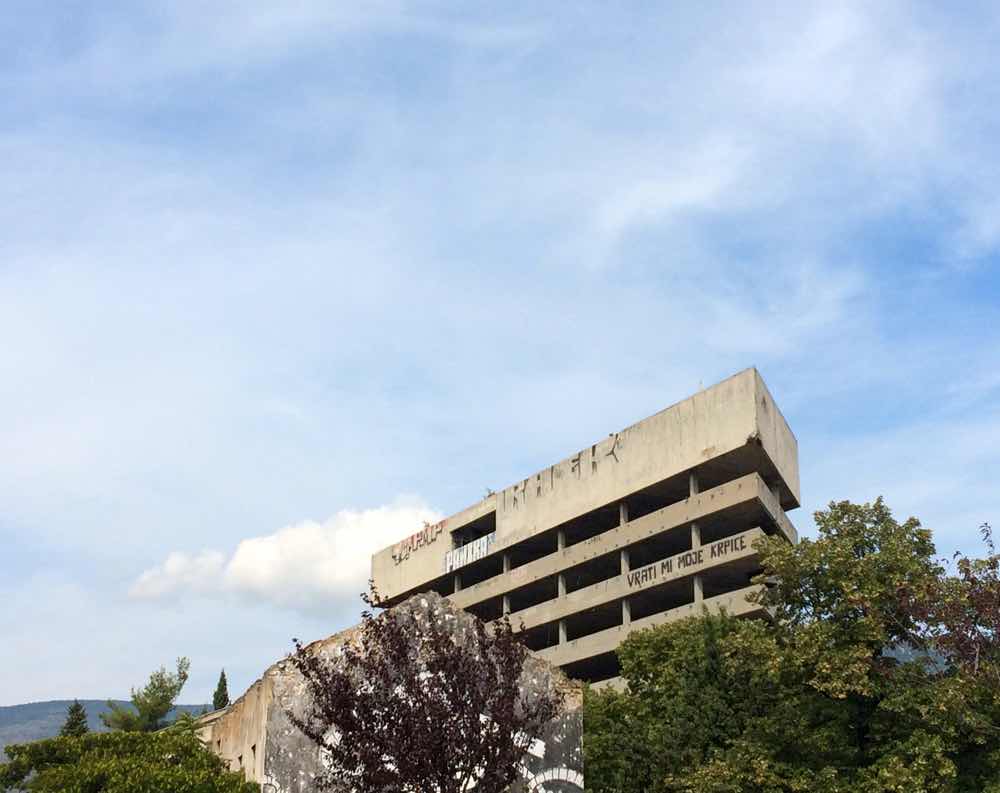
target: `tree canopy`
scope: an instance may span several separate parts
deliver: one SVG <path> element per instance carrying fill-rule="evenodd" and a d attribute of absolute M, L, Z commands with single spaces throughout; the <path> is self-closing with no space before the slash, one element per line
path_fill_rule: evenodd
<path fill-rule="evenodd" d="M 0 765 L 0 790 L 42 793 L 259 793 L 259 786 L 244 781 L 242 774 L 227 771 L 221 760 L 206 749 L 190 728 L 174 728 L 156 733 L 126 732 L 89 733 L 80 737 L 61 737 L 5 747 L 10 762 Z"/>
<path fill-rule="evenodd" d="M 793 793 L 877 793 L 881 791 L 1000 792 L 1000 657 L 998 561 L 986 526 L 989 555 L 984 560 L 958 557 L 954 566 L 937 559 L 930 533 L 914 518 L 898 523 L 881 499 L 872 504 L 834 503 L 816 515 L 819 536 L 793 546 L 775 537 L 761 544 L 764 589 L 758 600 L 771 611 L 773 623 L 740 620 L 726 615 L 703 615 L 634 634 L 618 649 L 628 692 L 587 693 L 585 738 L 588 788 L 601 793 Z"/>
<path fill-rule="evenodd" d="M 297 642 L 292 661 L 305 678 L 308 694 L 305 714 L 289 713 L 290 720 L 327 753 L 329 769 L 315 781 L 318 789 L 354 790 L 358 793 L 462 793 L 473 788 L 479 793 L 502 793 L 517 778 L 521 759 L 558 711 L 562 695 L 544 686 L 529 692 L 522 688 L 522 674 L 528 653 L 505 619 L 488 627 L 471 615 L 451 613 L 441 599 L 427 595 L 422 598 L 430 603 L 427 612 L 402 606 L 375 616 L 366 610 L 357 640 L 346 642 L 335 657 L 327 657 Z"/>
<path fill-rule="evenodd" d="M 172 673 L 162 667 L 152 673 L 148 682 L 141 690 L 131 689 L 131 702 L 134 710 L 109 701 L 110 713 L 100 714 L 104 724 L 111 729 L 134 732 L 153 732 L 165 726 L 165 718 L 172 708 L 188 678 L 190 663 L 188 658 L 177 658 L 176 672 Z"/>

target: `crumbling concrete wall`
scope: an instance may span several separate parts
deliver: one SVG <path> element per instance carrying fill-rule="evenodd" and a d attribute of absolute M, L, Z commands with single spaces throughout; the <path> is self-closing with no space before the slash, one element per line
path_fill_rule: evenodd
<path fill-rule="evenodd" d="M 231 770 L 244 772 L 249 780 L 261 780 L 265 773 L 265 756 L 268 718 L 273 706 L 273 667 L 262 678 L 251 685 L 244 695 L 225 709 L 208 715 L 199 720 L 199 734 L 208 747 L 225 761 Z"/>
<path fill-rule="evenodd" d="M 264 793 L 313 793 L 315 776 L 323 769 L 320 751 L 290 721 L 287 712 L 302 713 L 308 702 L 305 681 L 289 661 L 285 660 L 275 664 L 239 699 L 223 711 L 203 717 L 200 733 L 207 746 L 225 759 L 234 770 L 242 768 L 250 780 L 260 782 Z M 563 693 L 565 705 L 561 714 L 550 723 L 542 739 L 533 744 L 523 763 L 520 780 L 511 793 L 574 793 L 583 789 L 582 720 L 582 688 L 546 662 L 529 655 L 522 676 L 521 685 L 527 692 L 556 689 Z M 415 596 L 394 608 L 411 610 L 418 619 L 448 620 L 459 642 L 474 627 L 475 618 L 433 592 Z M 357 627 L 309 645 L 309 651 L 334 659 L 346 644 L 357 637 Z"/>

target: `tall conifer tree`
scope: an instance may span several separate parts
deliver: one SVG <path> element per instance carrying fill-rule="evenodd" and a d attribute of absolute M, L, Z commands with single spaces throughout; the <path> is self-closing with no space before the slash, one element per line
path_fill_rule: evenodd
<path fill-rule="evenodd" d="M 68 706 L 66 719 L 60 730 L 60 735 L 64 737 L 79 737 L 85 734 L 89 731 L 85 707 L 78 700 L 74 700 L 74 702 Z"/>
<path fill-rule="evenodd" d="M 217 687 L 213 696 L 213 705 L 215 710 L 219 710 L 228 706 L 230 702 L 228 691 L 226 675 L 224 669 L 221 672 Z"/>

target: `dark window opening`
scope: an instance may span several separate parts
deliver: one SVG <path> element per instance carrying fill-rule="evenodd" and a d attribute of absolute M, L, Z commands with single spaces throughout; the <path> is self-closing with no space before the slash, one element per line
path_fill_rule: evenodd
<path fill-rule="evenodd" d="M 690 524 L 684 524 L 675 528 L 653 536 L 634 544 L 628 548 L 630 570 L 635 570 L 674 555 L 690 550 L 692 538 Z"/>
<path fill-rule="evenodd" d="M 434 579 L 420 590 L 433 591 L 444 597 L 448 597 L 454 594 L 455 574 L 452 572 Z M 394 599 L 389 605 L 393 605 L 405 599 L 408 596 L 406 594 Z"/>
<path fill-rule="evenodd" d="M 773 524 L 760 502 L 755 499 L 750 501 L 743 502 L 725 510 L 718 512 L 698 521 L 702 545 L 706 545 L 759 526 L 767 531 L 765 524 L 769 523 Z"/>
<path fill-rule="evenodd" d="M 614 503 L 601 507 L 583 515 L 577 517 L 556 528 L 564 532 L 567 547 L 586 541 L 620 525 L 620 517 L 618 501 Z"/>
<path fill-rule="evenodd" d="M 564 576 L 567 593 L 572 592 L 605 580 L 619 576 L 621 567 L 619 550 L 590 560 L 584 563 L 568 569 L 564 572 Z"/>
<path fill-rule="evenodd" d="M 533 627 L 523 632 L 523 638 L 527 647 L 531 650 L 536 652 L 557 645 L 559 641 L 558 621 Z"/>
<path fill-rule="evenodd" d="M 467 607 L 465 610 L 474 615 L 484 622 L 489 622 L 498 619 L 502 616 L 502 597 L 494 597 Z"/>
<path fill-rule="evenodd" d="M 502 554 L 495 554 L 457 569 L 455 572 L 461 576 L 462 588 L 464 589 L 499 575 L 503 572 Z"/>
<path fill-rule="evenodd" d="M 496 511 L 491 512 L 451 531 L 452 543 L 452 548 L 459 548 L 473 541 L 496 531 Z"/>
<path fill-rule="evenodd" d="M 682 501 L 689 496 L 689 480 L 687 472 L 681 475 L 674 476 L 629 495 L 624 500 L 627 506 L 629 522 L 635 520 L 672 504 Z"/>
<path fill-rule="evenodd" d="M 510 566 L 512 570 L 553 553 L 557 550 L 557 537 L 555 532 L 551 530 L 525 540 L 510 548 L 506 551 L 510 560 Z"/>
<path fill-rule="evenodd" d="M 725 454 L 714 458 L 699 465 L 697 471 L 700 487 L 702 492 L 754 472 L 759 473 L 765 481 L 770 481 L 776 476 L 776 470 L 761 446 L 758 439 L 754 438 L 744 445 Z"/>
<path fill-rule="evenodd" d="M 565 619 L 567 640 L 572 641 L 622 624 L 622 607 L 620 601 L 615 601 L 571 615 Z"/>
<path fill-rule="evenodd" d="M 750 586 L 754 576 L 762 572 L 757 559 L 749 558 L 716 568 L 711 569 L 702 575 L 703 598 L 708 598 L 733 592 Z"/>
<path fill-rule="evenodd" d="M 509 593 L 510 605 L 512 613 L 518 612 L 543 602 L 556 598 L 558 593 L 558 584 L 555 576 L 550 576 L 515 590 Z M 514 624 L 518 624 L 515 618 Z"/>
<path fill-rule="evenodd" d="M 562 667 L 563 672 L 570 678 L 592 683 L 619 676 L 621 672 L 620 663 L 616 654 L 612 652 L 592 657 L 568 664 Z"/>
<path fill-rule="evenodd" d="M 693 576 L 629 595 L 630 597 L 630 610 L 632 622 L 682 606 L 693 603 L 694 598 Z"/>

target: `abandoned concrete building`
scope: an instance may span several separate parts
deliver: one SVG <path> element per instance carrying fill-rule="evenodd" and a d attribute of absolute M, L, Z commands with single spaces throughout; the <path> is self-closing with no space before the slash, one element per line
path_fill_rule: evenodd
<path fill-rule="evenodd" d="M 588 447 L 373 555 L 372 577 L 388 608 L 428 610 L 439 618 L 492 620 L 508 613 L 536 656 L 526 668 L 523 686 L 557 686 L 569 693 L 564 710 L 521 765 L 521 777 L 511 793 L 578 793 L 583 787 L 581 689 L 570 678 L 607 686 L 621 683 L 615 649 L 631 632 L 698 613 L 705 608 L 746 616 L 761 614 L 761 608 L 747 600 L 760 564 L 753 542 L 768 533 L 796 542 L 796 531 L 784 511 L 799 506 L 798 444 L 758 372 L 750 368 Z M 231 706 L 201 718 L 199 733 L 209 747 L 268 793 L 303 793 L 309 790 L 324 758 L 292 724 L 287 715 L 303 706 L 304 684 L 287 660 L 274 665 Z M 310 646 L 318 653 L 333 653 L 356 632 L 355 627 Z"/>
<path fill-rule="evenodd" d="M 539 658 L 561 668 L 569 677 L 598 684 L 616 684 L 620 671 L 614 650 L 630 632 L 700 612 L 703 607 L 751 617 L 761 608 L 746 599 L 760 565 L 753 542 L 764 534 L 776 534 L 796 543 L 797 532 L 784 511 L 800 506 L 797 442 L 756 369 L 748 369 L 599 441 L 372 556 L 372 579 L 389 607 L 421 592 L 434 591 L 486 621 L 508 613 L 516 627 L 523 625 L 528 645 Z"/>

